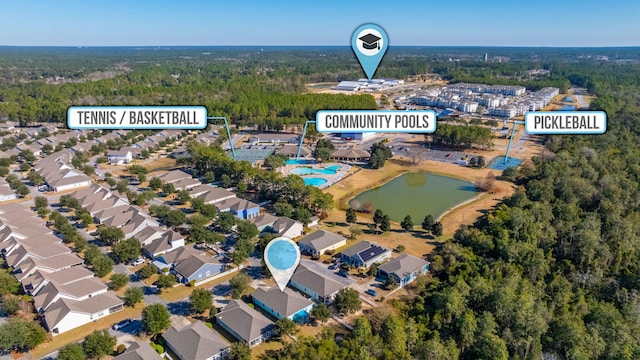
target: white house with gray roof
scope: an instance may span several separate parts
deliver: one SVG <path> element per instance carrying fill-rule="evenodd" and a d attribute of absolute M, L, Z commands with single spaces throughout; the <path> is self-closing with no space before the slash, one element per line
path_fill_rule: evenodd
<path fill-rule="evenodd" d="M 55 336 L 81 326 L 87 324 L 116 312 L 121 311 L 124 307 L 123 301 L 112 292 L 108 292 L 80 301 L 76 301 L 63 298 L 57 301 L 48 308 L 41 316 L 42 321 L 44 326 Z"/>
<path fill-rule="evenodd" d="M 222 311 L 215 315 L 217 322 L 223 329 L 227 331 L 239 341 L 245 342 L 251 347 L 255 346 L 270 339 L 274 334 L 275 327 L 273 323 L 263 315 L 240 300 L 231 300 L 223 309 Z"/>
<path fill-rule="evenodd" d="M 335 296 L 340 290 L 347 286 L 322 274 L 318 273 L 302 265 L 300 265 L 296 270 L 290 280 L 289 285 L 307 295 L 319 303 L 331 304 Z"/>
<path fill-rule="evenodd" d="M 126 149 L 122 149 L 120 150 L 114 150 L 107 152 L 107 158 L 110 165 L 120 165 L 127 164 L 133 160 L 133 155 L 131 151 Z"/>
<path fill-rule="evenodd" d="M 318 256 L 324 254 L 328 251 L 332 251 L 344 246 L 348 243 L 346 238 L 337 234 L 323 230 L 319 230 L 301 238 L 298 242 L 301 252 L 307 254 L 314 256 Z"/>
<path fill-rule="evenodd" d="M 280 217 L 271 227 L 275 233 L 276 233 L 280 236 L 291 238 L 296 238 L 304 234 L 304 225 L 298 221 L 285 217 Z"/>

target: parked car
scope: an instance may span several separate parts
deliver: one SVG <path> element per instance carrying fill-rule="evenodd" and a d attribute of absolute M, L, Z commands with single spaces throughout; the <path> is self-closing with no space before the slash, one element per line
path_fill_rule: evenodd
<path fill-rule="evenodd" d="M 341 270 L 340 270 L 338 274 L 341 276 L 346 277 L 344 278 L 349 278 L 349 271 L 344 269 L 343 269 Z"/>
<path fill-rule="evenodd" d="M 365 293 L 373 297 L 377 297 L 379 295 L 376 291 L 372 289 L 369 289 L 365 291 Z"/>
<path fill-rule="evenodd" d="M 115 324 L 112 327 L 113 330 L 119 330 L 131 324 L 132 320 L 133 319 L 128 318 Z"/>
<path fill-rule="evenodd" d="M 140 257 L 131 261 L 130 264 L 131 266 L 135 266 L 143 264 L 145 262 L 144 258 Z"/>

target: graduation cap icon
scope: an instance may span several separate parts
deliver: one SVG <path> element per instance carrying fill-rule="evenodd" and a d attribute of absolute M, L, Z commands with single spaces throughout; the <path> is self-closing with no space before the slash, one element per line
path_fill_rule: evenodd
<path fill-rule="evenodd" d="M 369 50 L 376 49 L 380 50 L 380 42 L 381 38 L 373 34 L 369 33 L 359 38 L 359 40 L 363 41 L 362 47 Z"/>

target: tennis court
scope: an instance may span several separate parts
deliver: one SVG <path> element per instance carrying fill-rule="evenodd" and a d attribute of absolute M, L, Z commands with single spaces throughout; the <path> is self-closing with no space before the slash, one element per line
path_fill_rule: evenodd
<path fill-rule="evenodd" d="M 255 162 L 263 160 L 270 155 L 274 153 L 275 148 L 271 147 L 266 148 L 263 147 L 259 148 L 240 148 L 235 150 L 236 154 L 236 160 L 240 161 L 244 160 L 248 161 L 253 164 Z M 231 152 L 228 152 L 229 156 L 233 156 Z"/>

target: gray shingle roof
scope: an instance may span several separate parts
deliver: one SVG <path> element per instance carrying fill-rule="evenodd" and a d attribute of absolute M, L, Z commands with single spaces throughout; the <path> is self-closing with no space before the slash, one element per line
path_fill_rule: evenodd
<path fill-rule="evenodd" d="M 379 256 L 384 253 L 390 251 L 387 249 L 382 247 L 375 243 L 367 241 L 362 241 L 342 251 L 342 255 L 354 258 L 358 258 L 365 262 Z"/>
<path fill-rule="evenodd" d="M 204 254 L 197 255 L 191 255 L 181 261 L 175 265 L 174 270 L 185 277 L 189 277 L 196 273 L 198 270 L 207 264 L 217 264 L 218 262 L 208 255 Z"/>
<path fill-rule="evenodd" d="M 126 351 L 119 355 L 113 358 L 115 360 L 162 360 L 162 357 L 152 348 L 150 344 L 144 341 L 137 341 L 129 346 Z"/>
<path fill-rule="evenodd" d="M 268 289 L 260 288 L 257 289 L 251 294 L 253 298 L 258 300 L 284 317 L 288 317 L 313 304 L 311 300 L 305 298 L 297 292 L 289 288 L 285 288 L 284 292 L 280 291 L 276 286 Z"/>
<path fill-rule="evenodd" d="M 240 336 L 243 341 L 249 342 L 272 330 L 273 323 L 263 315 L 256 311 L 240 300 L 231 300 L 220 313 L 216 314 L 217 321 L 223 323 L 229 328 L 236 332 Z"/>
<path fill-rule="evenodd" d="M 378 269 L 388 274 L 395 274 L 401 279 L 421 269 L 430 262 L 407 254 L 403 254 L 379 266 Z"/>
<path fill-rule="evenodd" d="M 222 339 L 219 335 L 209 328 L 202 321 L 197 321 L 178 330 L 174 327 L 169 328 L 162 336 L 181 359 L 198 360 L 204 360 L 226 351 L 230 346 L 227 342 Z"/>
<path fill-rule="evenodd" d="M 327 231 L 323 230 L 319 230 L 305 236 L 298 241 L 298 243 L 303 245 L 314 249 L 317 251 L 337 244 L 346 240 L 346 238 L 337 234 Z"/>
<path fill-rule="evenodd" d="M 307 268 L 301 265 L 296 270 L 291 280 L 299 284 L 323 297 L 328 296 L 337 292 L 346 286 L 334 280 L 330 279 Z"/>

